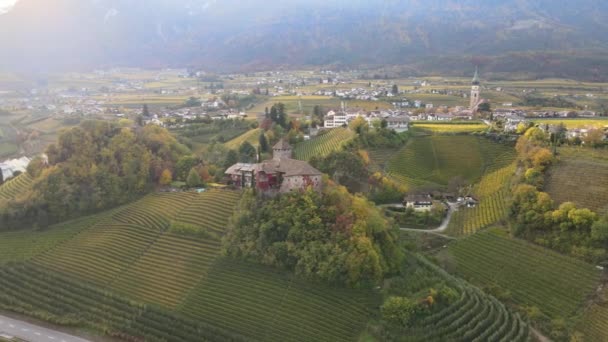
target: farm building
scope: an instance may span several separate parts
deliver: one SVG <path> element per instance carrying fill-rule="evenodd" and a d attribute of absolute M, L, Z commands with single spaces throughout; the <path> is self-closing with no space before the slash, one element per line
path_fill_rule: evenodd
<path fill-rule="evenodd" d="M 433 208 L 433 203 L 432 199 L 430 195 L 409 195 L 405 197 L 404 202 L 405 207 L 414 209 L 416 211 L 429 211 Z"/>
<path fill-rule="evenodd" d="M 322 173 L 304 161 L 296 160 L 292 159 L 292 147 L 285 141 L 281 139 L 273 148 L 273 159 L 254 164 L 244 163 L 238 163 L 230 167 L 225 173 L 229 178 L 230 183 L 238 187 L 245 188 L 255 188 L 266 193 L 272 193 L 274 192 L 285 193 L 296 190 L 302 190 L 310 186 L 317 191 L 322 190 Z"/>

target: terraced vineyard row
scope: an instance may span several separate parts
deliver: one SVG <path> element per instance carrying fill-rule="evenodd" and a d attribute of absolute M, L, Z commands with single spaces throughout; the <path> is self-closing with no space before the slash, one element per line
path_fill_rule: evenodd
<path fill-rule="evenodd" d="M 198 227 L 219 237 L 224 234 L 225 228 L 227 223 L 227 219 L 232 215 L 234 207 L 240 197 L 239 192 L 227 191 L 221 191 L 214 190 L 204 193 L 194 198 L 190 205 L 180 211 L 175 217 L 175 221 Z"/>
<path fill-rule="evenodd" d="M 500 236 L 493 232 L 481 232 L 451 244 L 449 250 L 455 259 L 458 271 L 473 283 L 480 286 L 489 285 L 494 283 L 511 292 L 513 298 L 518 304 L 538 307 L 542 312 L 553 318 L 569 318 L 582 308 L 585 298 L 594 291 L 599 282 L 599 272 L 593 266 L 577 260 L 522 241 Z"/>
<path fill-rule="evenodd" d="M 31 265 L 12 265 L 14 266 L 0 268 L 0 308 L 11 311 L 25 314 L 61 325 L 80 326 L 129 340 L 163 341 L 245 341 L 242 337 L 207 324 L 180 316 L 149 305 L 145 305 L 70 279 Z"/>
<path fill-rule="evenodd" d="M 35 258 L 34 262 L 38 265 L 88 281 L 99 286 L 108 285 L 121 273 L 125 271 L 147 251 L 160 236 L 161 232 L 156 230 L 129 224 L 113 222 L 109 220 L 86 231 L 48 253 L 43 254 Z"/>
<path fill-rule="evenodd" d="M 182 311 L 194 317 L 198 317 L 222 328 L 262 341 L 353 341 L 362 330 L 370 316 L 366 308 L 373 307 L 374 297 L 368 292 L 330 288 L 301 281 L 288 274 L 283 274 L 271 268 L 225 259 L 218 261 L 204 281 L 196 288 L 185 302 Z"/>
<path fill-rule="evenodd" d="M 219 254 L 220 246 L 219 241 L 202 241 L 165 233 L 134 263 L 126 270 L 122 272 L 119 276 L 111 285 L 114 290 L 140 301 L 160 304 L 172 308 L 178 305 L 190 291 L 206 274 L 208 270 Z"/>
<path fill-rule="evenodd" d="M 346 128 L 335 128 L 323 134 L 308 141 L 303 142 L 296 145 L 294 151 L 294 156 L 296 159 L 308 161 L 313 157 L 322 157 L 339 150 L 354 137 L 354 133 Z"/>
<path fill-rule="evenodd" d="M 0 233 L 0 265 L 10 262 L 23 261 L 29 260 L 39 254 L 50 250 L 56 246 L 74 237 L 75 235 L 99 222 L 102 218 L 108 216 L 107 214 L 102 214 L 72 221 L 51 227 L 42 231 L 22 230 L 11 232 L 6 232 Z"/>
<path fill-rule="evenodd" d="M 195 193 L 162 193 L 150 195 L 118 212 L 114 217 L 115 220 L 123 223 L 137 225 L 151 229 L 162 231 L 168 228 L 171 220 L 178 212 L 185 208 L 199 195 Z"/>
<path fill-rule="evenodd" d="M 461 291 L 460 299 L 448 307 L 426 318 L 407 331 L 406 341 L 480 341 L 530 341 L 530 334 L 528 324 L 521 319 L 518 315 L 513 313 L 495 298 L 486 294 L 478 288 L 452 276 L 427 261 L 424 261 L 419 257 L 425 266 L 441 276 L 447 282 Z"/>
<path fill-rule="evenodd" d="M 13 199 L 21 194 L 25 193 L 29 188 L 33 180 L 26 172 L 14 178 L 9 180 L 0 186 L 0 202 L 9 200 Z"/>

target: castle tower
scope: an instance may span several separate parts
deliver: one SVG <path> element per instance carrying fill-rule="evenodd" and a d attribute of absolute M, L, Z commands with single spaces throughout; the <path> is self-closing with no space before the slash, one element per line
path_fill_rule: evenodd
<path fill-rule="evenodd" d="M 476 66 L 474 77 L 472 81 L 472 85 L 470 101 L 470 110 L 475 111 L 479 103 L 480 99 L 480 82 L 478 74 L 478 69 Z"/>
<path fill-rule="evenodd" d="M 282 159 L 291 159 L 292 157 L 292 148 L 289 144 L 285 139 L 281 139 L 273 148 L 273 159 L 277 160 Z"/>

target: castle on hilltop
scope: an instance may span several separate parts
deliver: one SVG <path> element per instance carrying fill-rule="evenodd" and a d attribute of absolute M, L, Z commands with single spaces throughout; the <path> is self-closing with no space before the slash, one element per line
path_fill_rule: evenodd
<path fill-rule="evenodd" d="M 304 190 L 310 186 L 316 191 L 322 191 L 322 173 L 304 161 L 292 159 L 293 148 L 282 138 L 273 148 L 273 158 L 256 164 L 246 163 L 238 163 L 227 169 L 225 173 L 229 178 L 229 183 L 240 188 L 254 188 L 264 193 L 286 193 L 297 190 Z"/>

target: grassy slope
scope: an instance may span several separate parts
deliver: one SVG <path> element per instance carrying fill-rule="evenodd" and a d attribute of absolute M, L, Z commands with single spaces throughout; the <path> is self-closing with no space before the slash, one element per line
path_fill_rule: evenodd
<path fill-rule="evenodd" d="M 496 284 L 511 292 L 513 300 L 520 305 L 536 306 L 544 313 L 553 318 L 559 317 L 569 318 L 581 311 L 586 297 L 593 293 L 599 283 L 599 272 L 594 266 L 583 262 L 548 250 L 523 241 L 499 235 L 492 232 L 482 232 L 449 245 L 449 251 L 453 256 L 457 271 L 474 284 L 481 286 Z"/>
<path fill-rule="evenodd" d="M 586 149 L 568 148 L 563 148 L 561 152 L 560 160 L 557 164 L 551 167 L 546 185 L 546 190 L 557 203 L 561 203 L 569 201 L 573 202 L 582 207 L 588 208 L 602 214 L 608 214 L 608 188 L 602 185 L 608 184 L 608 150 L 587 151 Z"/>

